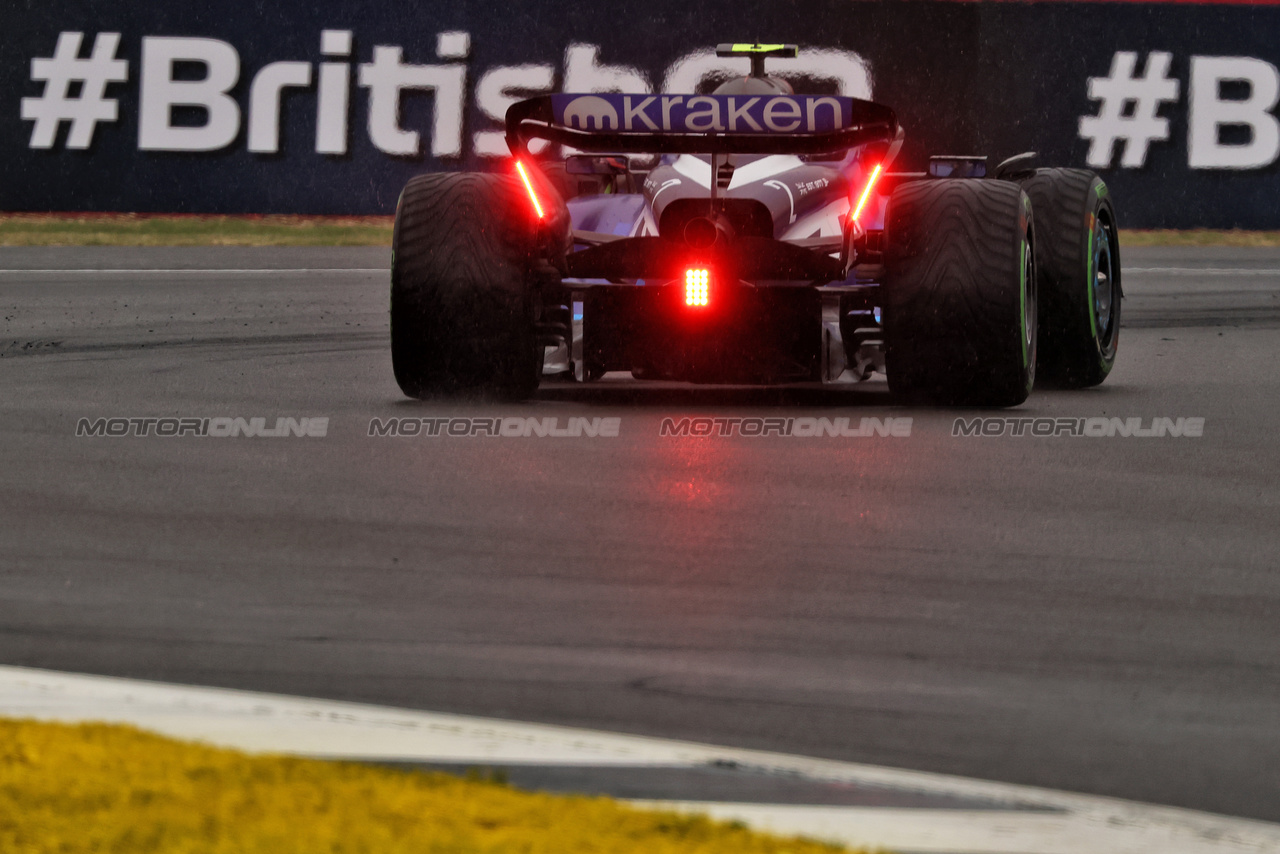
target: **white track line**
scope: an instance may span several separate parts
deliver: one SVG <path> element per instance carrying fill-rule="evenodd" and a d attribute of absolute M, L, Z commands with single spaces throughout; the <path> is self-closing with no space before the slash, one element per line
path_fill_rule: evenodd
<path fill-rule="evenodd" d="M 1199 830 L 1128 814 L 1114 821 L 1134 823 L 1123 830 L 1107 823 L 1101 815 L 1057 814 L 930 809 L 734 804 L 723 803 L 635 801 L 639 805 L 700 813 L 785 835 L 799 835 L 854 844 L 854 840 L 891 850 L 955 854 L 1072 854 L 1089 851 L 1099 854 L 1169 854 L 1175 852 L 1242 851 L 1269 851 L 1242 837 L 1231 843 L 1205 843 Z"/>
<path fill-rule="evenodd" d="M 110 274 L 191 274 L 214 275 L 220 274 L 249 275 L 292 274 L 390 273 L 390 268 L 174 268 L 170 269 L 148 268 L 104 268 L 96 269 L 80 268 L 58 269 L 48 268 L 44 269 L 0 269 L 0 274 L 68 274 L 87 275 Z"/>
<path fill-rule="evenodd" d="M 0 274 L 14 275 L 29 274 L 75 275 L 124 274 L 189 274 L 212 275 L 222 274 L 245 275 L 298 274 L 351 274 L 390 273 L 390 268 L 91 268 L 53 268 L 15 269 L 0 269 Z M 1173 267 L 1124 267 L 1123 272 L 1127 274 L 1189 276 L 1199 275 L 1231 277 L 1266 276 L 1280 276 L 1280 268 L 1195 268 Z"/>
<path fill-rule="evenodd" d="M 1131 274 L 1151 274 L 1185 276 L 1195 276 L 1199 275 L 1232 277 L 1239 276 L 1280 276 L 1280 268 L 1197 268 L 1175 267 L 1122 267 L 1122 273 Z"/>
<path fill-rule="evenodd" d="M 758 828 L 810 835 L 854 845 L 924 852 L 965 852 L 969 854 L 1206 854 L 1280 851 L 1280 825 L 1135 802 L 861 764 L 571 728 L 233 690 L 193 687 L 0 666 L 0 715 L 58 721 L 102 721 L 127 723 L 169 735 L 242 749 L 332 758 L 488 764 L 701 766 L 717 761 L 813 779 L 965 799 L 1036 806 L 1054 813 L 1009 809 L 968 810 L 655 802 L 663 806 L 742 820 Z"/>

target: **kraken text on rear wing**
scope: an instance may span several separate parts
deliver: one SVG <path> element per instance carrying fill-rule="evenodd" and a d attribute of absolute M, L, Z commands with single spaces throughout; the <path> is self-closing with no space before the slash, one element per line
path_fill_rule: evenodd
<path fill-rule="evenodd" d="M 543 139 L 587 151 L 619 153 L 655 153 L 830 154 L 871 142 L 892 140 L 899 129 L 893 110 L 875 102 L 838 96 L 810 95 L 666 95 L 594 93 L 590 94 L 557 94 L 528 99 L 512 105 L 506 113 L 507 140 L 514 156 L 524 156 L 530 139 Z"/>

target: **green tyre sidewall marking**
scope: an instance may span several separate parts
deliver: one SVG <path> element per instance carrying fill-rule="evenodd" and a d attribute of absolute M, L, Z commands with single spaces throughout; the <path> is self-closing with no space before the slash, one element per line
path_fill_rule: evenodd
<path fill-rule="evenodd" d="M 1027 257 L 1030 247 L 1024 235 L 1021 242 L 1020 263 L 1020 284 L 1019 295 L 1020 299 L 1019 312 L 1020 324 L 1019 337 L 1022 355 L 1022 365 L 1025 370 L 1028 363 L 1028 331 L 1026 314 L 1027 292 Z"/>
<path fill-rule="evenodd" d="M 1094 245 L 1098 221 L 1095 213 L 1089 212 L 1086 223 L 1088 235 L 1087 242 L 1087 256 L 1088 262 L 1086 267 L 1087 305 L 1091 332 L 1094 342 L 1098 342 L 1096 294 L 1097 258 Z"/>

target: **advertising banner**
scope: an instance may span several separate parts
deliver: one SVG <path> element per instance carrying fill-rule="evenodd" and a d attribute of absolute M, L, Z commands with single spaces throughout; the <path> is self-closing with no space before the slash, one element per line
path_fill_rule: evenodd
<path fill-rule="evenodd" d="M 705 95 L 727 77 L 747 73 L 747 59 L 715 57 L 716 43 L 758 39 L 800 44 L 798 59 L 769 58 L 768 70 L 791 80 L 798 93 L 876 100 L 895 108 L 909 138 L 896 169 L 922 169 L 929 155 L 989 155 L 994 161 L 1031 149 L 1044 164 L 1094 168 L 1108 180 L 1125 226 L 1280 228 L 1280 119 L 1280 4 L 1095 2 L 990 3 L 820 0 L 745 8 L 729 0 L 588 3 L 544 0 L 508 6 L 465 0 L 401 5 L 361 0 L 227 4 L 198 0 L 175 4 L 15 0 L 0 15 L 6 33 L 0 56 L 0 210 L 351 214 L 391 213 L 405 180 L 422 171 L 501 168 L 508 153 L 500 122 L 508 105 L 521 98 L 556 92 L 646 95 Z M 814 116 L 837 122 L 830 107 Z"/>

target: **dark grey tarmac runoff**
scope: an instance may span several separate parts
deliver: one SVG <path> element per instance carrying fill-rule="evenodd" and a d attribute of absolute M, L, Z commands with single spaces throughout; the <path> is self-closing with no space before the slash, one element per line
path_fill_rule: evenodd
<path fill-rule="evenodd" d="M 881 381 L 848 388 L 733 389 L 639 384 L 620 374 L 584 388 L 550 383 L 525 405 L 406 401 L 393 382 L 387 339 L 387 251 L 372 249 L 0 249 L 0 663 L 278 692 L 630 732 L 966 775 L 1280 820 L 1280 370 L 1280 250 L 1126 250 L 1124 328 L 1118 365 L 1102 388 L 1078 392 L 1037 390 L 1024 406 L 1000 413 L 896 408 Z M 80 418 L 329 418 L 325 437 L 76 436 Z M 368 436 L 371 419 L 620 418 L 617 437 Z M 659 436 L 661 422 L 686 418 L 912 418 L 910 436 Z M 1030 436 L 953 436 L 956 418 L 1046 419 L 1204 420 L 1201 436 Z"/>

